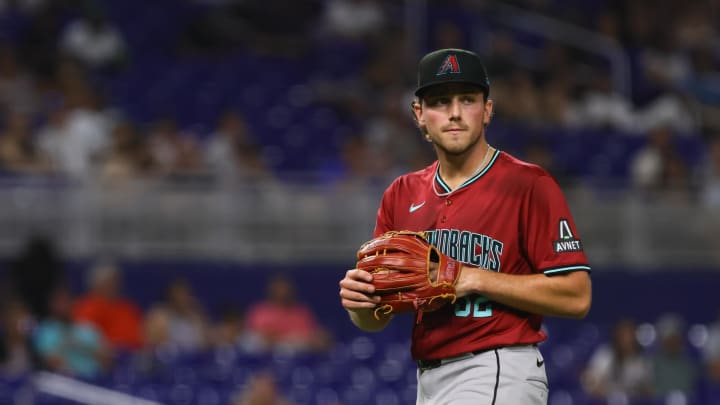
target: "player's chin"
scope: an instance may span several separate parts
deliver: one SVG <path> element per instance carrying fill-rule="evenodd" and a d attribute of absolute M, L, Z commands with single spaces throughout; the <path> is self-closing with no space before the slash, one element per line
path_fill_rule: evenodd
<path fill-rule="evenodd" d="M 436 145 L 448 155 L 457 156 L 465 154 L 469 150 L 471 145 L 464 141 L 458 140 L 450 140 L 452 141 L 441 142 L 437 142 Z"/>

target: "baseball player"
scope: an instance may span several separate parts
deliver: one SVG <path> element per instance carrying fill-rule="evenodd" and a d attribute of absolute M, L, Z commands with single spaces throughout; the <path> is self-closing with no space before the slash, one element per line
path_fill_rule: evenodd
<path fill-rule="evenodd" d="M 385 191 L 377 215 L 374 237 L 392 230 L 426 231 L 429 243 L 463 264 L 455 287 L 457 301 L 432 312 L 416 313 L 412 336 L 412 355 L 418 366 L 417 404 L 507 404 L 547 404 L 548 389 L 545 362 L 537 347 L 546 337 L 541 328 L 542 316 L 581 318 L 589 311 L 591 300 L 590 269 L 570 211 L 559 186 L 546 170 L 518 159 L 488 144 L 485 134 L 492 115 L 493 101 L 489 98 L 490 84 L 484 67 L 476 53 L 459 49 L 442 49 L 425 55 L 418 64 L 418 83 L 413 111 L 419 127 L 436 152 L 437 160 L 425 169 L 398 177 Z M 370 272 L 351 268 L 340 282 L 341 302 L 355 325 L 365 331 L 379 331 L 387 325 L 393 315 L 373 316 L 378 301 Z"/>

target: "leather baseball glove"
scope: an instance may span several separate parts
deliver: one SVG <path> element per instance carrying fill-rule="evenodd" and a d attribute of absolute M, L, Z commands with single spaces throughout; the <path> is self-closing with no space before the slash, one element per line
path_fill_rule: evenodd
<path fill-rule="evenodd" d="M 408 231 L 390 231 L 363 244 L 358 251 L 356 268 L 373 273 L 373 283 L 381 300 L 373 314 L 379 319 L 379 314 L 410 312 L 434 311 L 449 303 L 454 303 L 456 298 L 455 286 L 461 270 L 461 263 L 443 254 L 426 241 L 425 233 Z"/>

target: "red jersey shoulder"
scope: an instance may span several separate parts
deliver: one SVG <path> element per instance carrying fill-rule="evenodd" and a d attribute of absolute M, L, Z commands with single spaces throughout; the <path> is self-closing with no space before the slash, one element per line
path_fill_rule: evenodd
<path fill-rule="evenodd" d="M 388 186 L 383 195 L 382 200 L 377 215 L 375 228 L 373 234 L 376 237 L 388 231 L 401 229 L 407 229 L 407 225 L 404 220 L 406 217 L 406 212 L 414 203 L 421 204 L 417 207 L 423 206 L 425 200 L 414 201 L 412 198 L 418 197 L 418 193 L 422 190 L 427 189 L 427 185 L 432 180 L 437 163 L 436 162 L 423 169 L 402 175 L 398 177 Z"/>
<path fill-rule="evenodd" d="M 389 187 L 389 189 L 412 189 L 419 186 L 428 184 L 428 182 L 433 180 L 437 165 L 437 161 L 422 169 L 402 175 L 394 180 Z"/>
<path fill-rule="evenodd" d="M 552 178 L 552 175 L 545 169 L 535 164 L 524 161 L 506 152 L 501 152 L 498 161 L 498 166 L 505 176 L 511 175 L 511 178 L 518 182 L 530 185 L 538 178 L 547 176 Z"/>

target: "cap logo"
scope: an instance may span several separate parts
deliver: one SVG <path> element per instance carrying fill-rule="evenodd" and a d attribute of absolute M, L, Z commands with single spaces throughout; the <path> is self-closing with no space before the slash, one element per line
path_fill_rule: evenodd
<path fill-rule="evenodd" d="M 445 58 L 436 75 L 437 76 L 443 75 L 449 73 L 455 74 L 460 73 L 460 69 L 459 64 L 457 58 L 455 54 L 450 54 Z"/>

